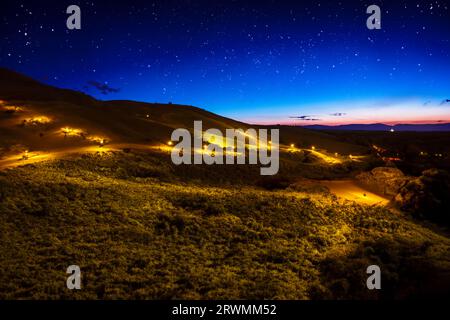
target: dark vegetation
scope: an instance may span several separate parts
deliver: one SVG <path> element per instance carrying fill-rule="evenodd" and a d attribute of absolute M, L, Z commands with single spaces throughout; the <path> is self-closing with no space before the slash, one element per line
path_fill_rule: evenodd
<path fill-rule="evenodd" d="M 348 143 L 354 143 L 363 146 L 369 147 L 375 145 L 385 148 L 387 151 L 387 156 L 402 158 L 402 160 L 394 164 L 406 174 L 410 175 L 419 176 L 427 169 L 434 168 L 450 171 L 450 132 L 397 132 L 393 133 L 389 132 L 345 131 L 326 131 L 333 135 Z"/>
<path fill-rule="evenodd" d="M 419 177 L 407 176 L 402 173 L 399 169 L 390 167 L 379 167 L 368 172 L 364 172 L 356 176 L 359 182 L 374 192 L 390 197 L 393 201 L 403 212 L 411 214 L 416 219 L 431 221 L 445 227 L 450 227 L 450 176 L 447 171 L 438 169 L 429 169 L 424 171 Z"/>
<path fill-rule="evenodd" d="M 443 225 L 450 227 L 450 176 L 447 171 L 435 169 L 431 169 L 423 172 L 420 177 L 410 180 L 405 186 L 400 189 L 399 193 L 396 197 L 396 202 L 400 205 L 401 209 L 412 214 L 416 218 L 429 220 L 437 223 Z"/>
<path fill-rule="evenodd" d="M 280 178 L 260 179 L 259 167 L 245 166 L 186 166 L 174 167 L 167 159 L 167 154 L 127 152 L 104 155 L 86 155 L 76 159 L 27 166 L 0 172 L 0 298 L 5 299 L 82 299 L 324 299 L 369 299 L 431 297 L 447 295 L 450 287 L 450 239 L 432 227 L 424 227 L 408 215 L 382 207 L 366 206 L 347 201 L 340 201 L 324 188 L 296 180 L 292 173 L 320 178 L 352 172 L 348 167 L 328 167 L 283 161 Z M 367 276 L 366 267 L 377 263 L 383 272 L 382 291 L 368 291 L 365 286 Z M 72 264 L 80 265 L 82 272 L 82 290 L 74 292 L 66 289 L 66 268 Z"/>

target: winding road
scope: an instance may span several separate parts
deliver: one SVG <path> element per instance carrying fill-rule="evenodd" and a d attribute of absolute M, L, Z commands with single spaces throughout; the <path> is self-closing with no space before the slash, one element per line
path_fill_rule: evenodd
<path fill-rule="evenodd" d="M 47 161 L 51 161 L 61 159 L 80 154 L 93 153 L 103 153 L 113 151 L 117 151 L 129 148 L 143 150 L 155 149 L 158 150 L 163 150 L 167 147 L 161 146 L 152 146 L 140 144 L 110 144 L 103 146 L 80 146 L 69 148 L 58 149 L 50 151 L 36 151 L 28 152 L 24 158 L 25 153 L 19 153 L 7 156 L 0 159 L 0 170 Z"/>

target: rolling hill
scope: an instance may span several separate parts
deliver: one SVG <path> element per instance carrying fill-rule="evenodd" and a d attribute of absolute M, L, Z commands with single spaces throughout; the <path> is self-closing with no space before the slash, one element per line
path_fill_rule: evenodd
<path fill-rule="evenodd" d="M 223 117 L 193 106 L 166 104 L 154 104 L 131 101 L 100 101 L 80 92 L 52 87 L 36 81 L 28 77 L 0 67 L 0 98 L 3 102 L 0 113 L 0 147 L 6 148 L 10 146 L 19 144 L 31 150 L 53 150 L 92 144 L 88 139 L 64 139 L 69 134 L 63 132 L 61 128 L 75 129 L 74 133 L 82 133 L 84 137 L 101 137 L 112 143 L 121 144 L 150 144 L 155 145 L 167 143 L 173 130 L 177 128 L 185 128 L 192 129 L 194 120 L 202 120 L 204 129 L 217 128 L 224 132 L 226 128 L 238 128 L 247 129 L 250 125 Z M 332 152 L 349 153 L 364 153 L 366 149 L 350 143 L 343 142 L 332 135 L 296 127 L 278 127 L 281 131 L 281 143 L 288 145 L 292 143 L 305 146 L 314 145 Z"/>

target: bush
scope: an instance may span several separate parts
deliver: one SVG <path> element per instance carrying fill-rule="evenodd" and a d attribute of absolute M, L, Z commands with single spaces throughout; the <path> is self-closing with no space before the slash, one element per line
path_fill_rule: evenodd
<path fill-rule="evenodd" d="M 288 188 L 292 183 L 293 181 L 292 179 L 284 176 L 268 176 L 260 179 L 256 182 L 256 185 L 264 189 L 269 190 L 280 190 Z"/>
<path fill-rule="evenodd" d="M 395 198 L 396 203 L 401 207 L 401 209 L 410 213 L 415 217 L 428 220 L 450 226 L 450 176 L 448 172 L 441 170 L 431 169 L 423 172 L 420 177 L 409 182 L 403 187 Z"/>

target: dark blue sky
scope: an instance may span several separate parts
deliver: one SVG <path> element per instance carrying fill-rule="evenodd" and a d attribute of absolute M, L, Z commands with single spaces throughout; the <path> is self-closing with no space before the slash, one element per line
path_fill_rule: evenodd
<path fill-rule="evenodd" d="M 53 85 L 81 90 L 101 99 L 128 99 L 151 102 L 168 102 L 195 105 L 217 113 L 250 122 L 269 123 L 298 123 L 401 122 L 450 120 L 450 105 L 441 101 L 450 98 L 450 5 L 448 1 L 222 1 L 21 1 L 1 0 L 0 65 L 22 72 Z M 66 30 L 66 7 L 71 4 L 79 4 L 82 14 L 82 30 Z M 368 30 L 366 8 L 373 3 L 382 8 L 382 30 Z M 94 87 L 93 83 L 120 90 L 106 95 Z"/>

